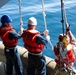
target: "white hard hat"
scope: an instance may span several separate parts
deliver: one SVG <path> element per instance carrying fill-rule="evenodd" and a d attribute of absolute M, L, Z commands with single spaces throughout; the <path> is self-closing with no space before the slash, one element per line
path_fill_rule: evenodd
<path fill-rule="evenodd" d="M 37 21 L 36 18 L 32 17 L 30 17 L 28 21 L 28 24 L 33 25 L 37 25 Z"/>
<path fill-rule="evenodd" d="M 63 38 L 63 36 L 66 36 L 66 34 L 60 34 L 58 37 L 59 40 Z"/>

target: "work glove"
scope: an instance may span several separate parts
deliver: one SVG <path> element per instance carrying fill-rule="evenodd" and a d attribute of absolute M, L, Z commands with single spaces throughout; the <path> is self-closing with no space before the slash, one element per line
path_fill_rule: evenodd
<path fill-rule="evenodd" d="M 48 35 L 47 34 L 46 38 L 52 48 L 53 51 L 54 48 L 50 40 L 50 36 Z"/>
<path fill-rule="evenodd" d="M 22 27 L 21 26 L 21 31 L 17 32 L 21 35 L 23 32 L 24 28 Z"/>
<path fill-rule="evenodd" d="M 49 34 L 49 30 L 45 30 L 43 33 L 46 37 L 47 41 L 50 41 L 50 36 L 47 34 Z"/>
<path fill-rule="evenodd" d="M 49 30 L 46 30 L 42 33 L 46 36 L 49 34 Z"/>
<path fill-rule="evenodd" d="M 70 26 L 67 22 L 66 27 L 67 28 L 71 27 Z"/>
<path fill-rule="evenodd" d="M 23 33 L 24 28 L 22 26 L 21 29 L 21 33 Z"/>
<path fill-rule="evenodd" d="M 46 35 L 46 38 L 49 43 L 50 40 L 50 36 L 48 35 Z"/>
<path fill-rule="evenodd" d="M 66 27 L 66 31 L 69 31 L 70 30 L 70 26 L 67 22 Z"/>

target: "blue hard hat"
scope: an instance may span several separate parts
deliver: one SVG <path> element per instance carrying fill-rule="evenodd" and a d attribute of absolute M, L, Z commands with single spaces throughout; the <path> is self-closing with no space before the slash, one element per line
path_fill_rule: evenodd
<path fill-rule="evenodd" d="M 6 23 L 4 22 L 8 23 L 12 22 L 12 20 L 9 16 L 5 15 L 4 14 L 1 18 L 1 23 Z"/>

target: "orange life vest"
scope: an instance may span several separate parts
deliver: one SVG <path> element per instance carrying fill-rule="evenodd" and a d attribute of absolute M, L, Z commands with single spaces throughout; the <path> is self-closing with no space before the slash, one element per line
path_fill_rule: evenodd
<path fill-rule="evenodd" d="M 37 52 L 35 53 L 40 52 L 44 49 L 44 45 L 42 44 L 37 44 L 36 41 L 36 35 L 41 34 L 36 30 L 25 30 L 23 34 L 22 33 L 22 37 L 24 42 L 24 47 L 30 52 Z"/>
<path fill-rule="evenodd" d="M 2 38 L 4 34 L 8 31 L 12 30 L 13 28 L 10 26 L 1 26 L 0 29 L 0 37 Z"/>
<path fill-rule="evenodd" d="M 12 47 L 17 45 L 18 41 L 18 39 L 15 39 L 11 40 L 8 38 L 9 32 L 8 30 L 3 36 L 2 38 L 3 42 L 4 45 L 7 46 Z"/>
<path fill-rule="evenodd" d="M 73 61 L 74 63 L 75 57 L 73 51 L 72 45 L 70 44 L 68 44 L 66 48 L 65 47 L 64 51 L 61 51 L 61 53 L 58 49 L 57 46 L 54 46 L 54 50 L 55 58 L 55 62 L 59 65 L 63 65 L 63 63 L 66 63 L 66 66 L 72 66 Z M 60 52 L 60 54 L 58 53 Z"/>

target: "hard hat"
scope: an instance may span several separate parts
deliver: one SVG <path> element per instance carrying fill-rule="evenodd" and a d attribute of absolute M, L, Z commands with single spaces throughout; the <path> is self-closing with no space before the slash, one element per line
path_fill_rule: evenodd
<path fill-rule="evenodd" d="M 4 22 L 8 23 L 12 22 L 12 20 L 9 16 L 5 15 L 4 14 L 1 18 L 1 23 L 6 23 Z"/>
<path fill-rule="evenodd" d="M 28 24 L 31 25 L 37 25 L 37 21 L 36 18 L 32 17 L 30 17 L 28 21 Z"/>
<path fill-rule="evenodd" d="M 60 34 L 58 38 L 60 40 L 62 40 L 63 36 L 66 36 L 66 34 L 62 35 L 64 34 Z"/>
<path fill-rule="evenodd" d="M 63 38 L 63 34 L 60 34 L 58 38 L 60 40 Z"/>

